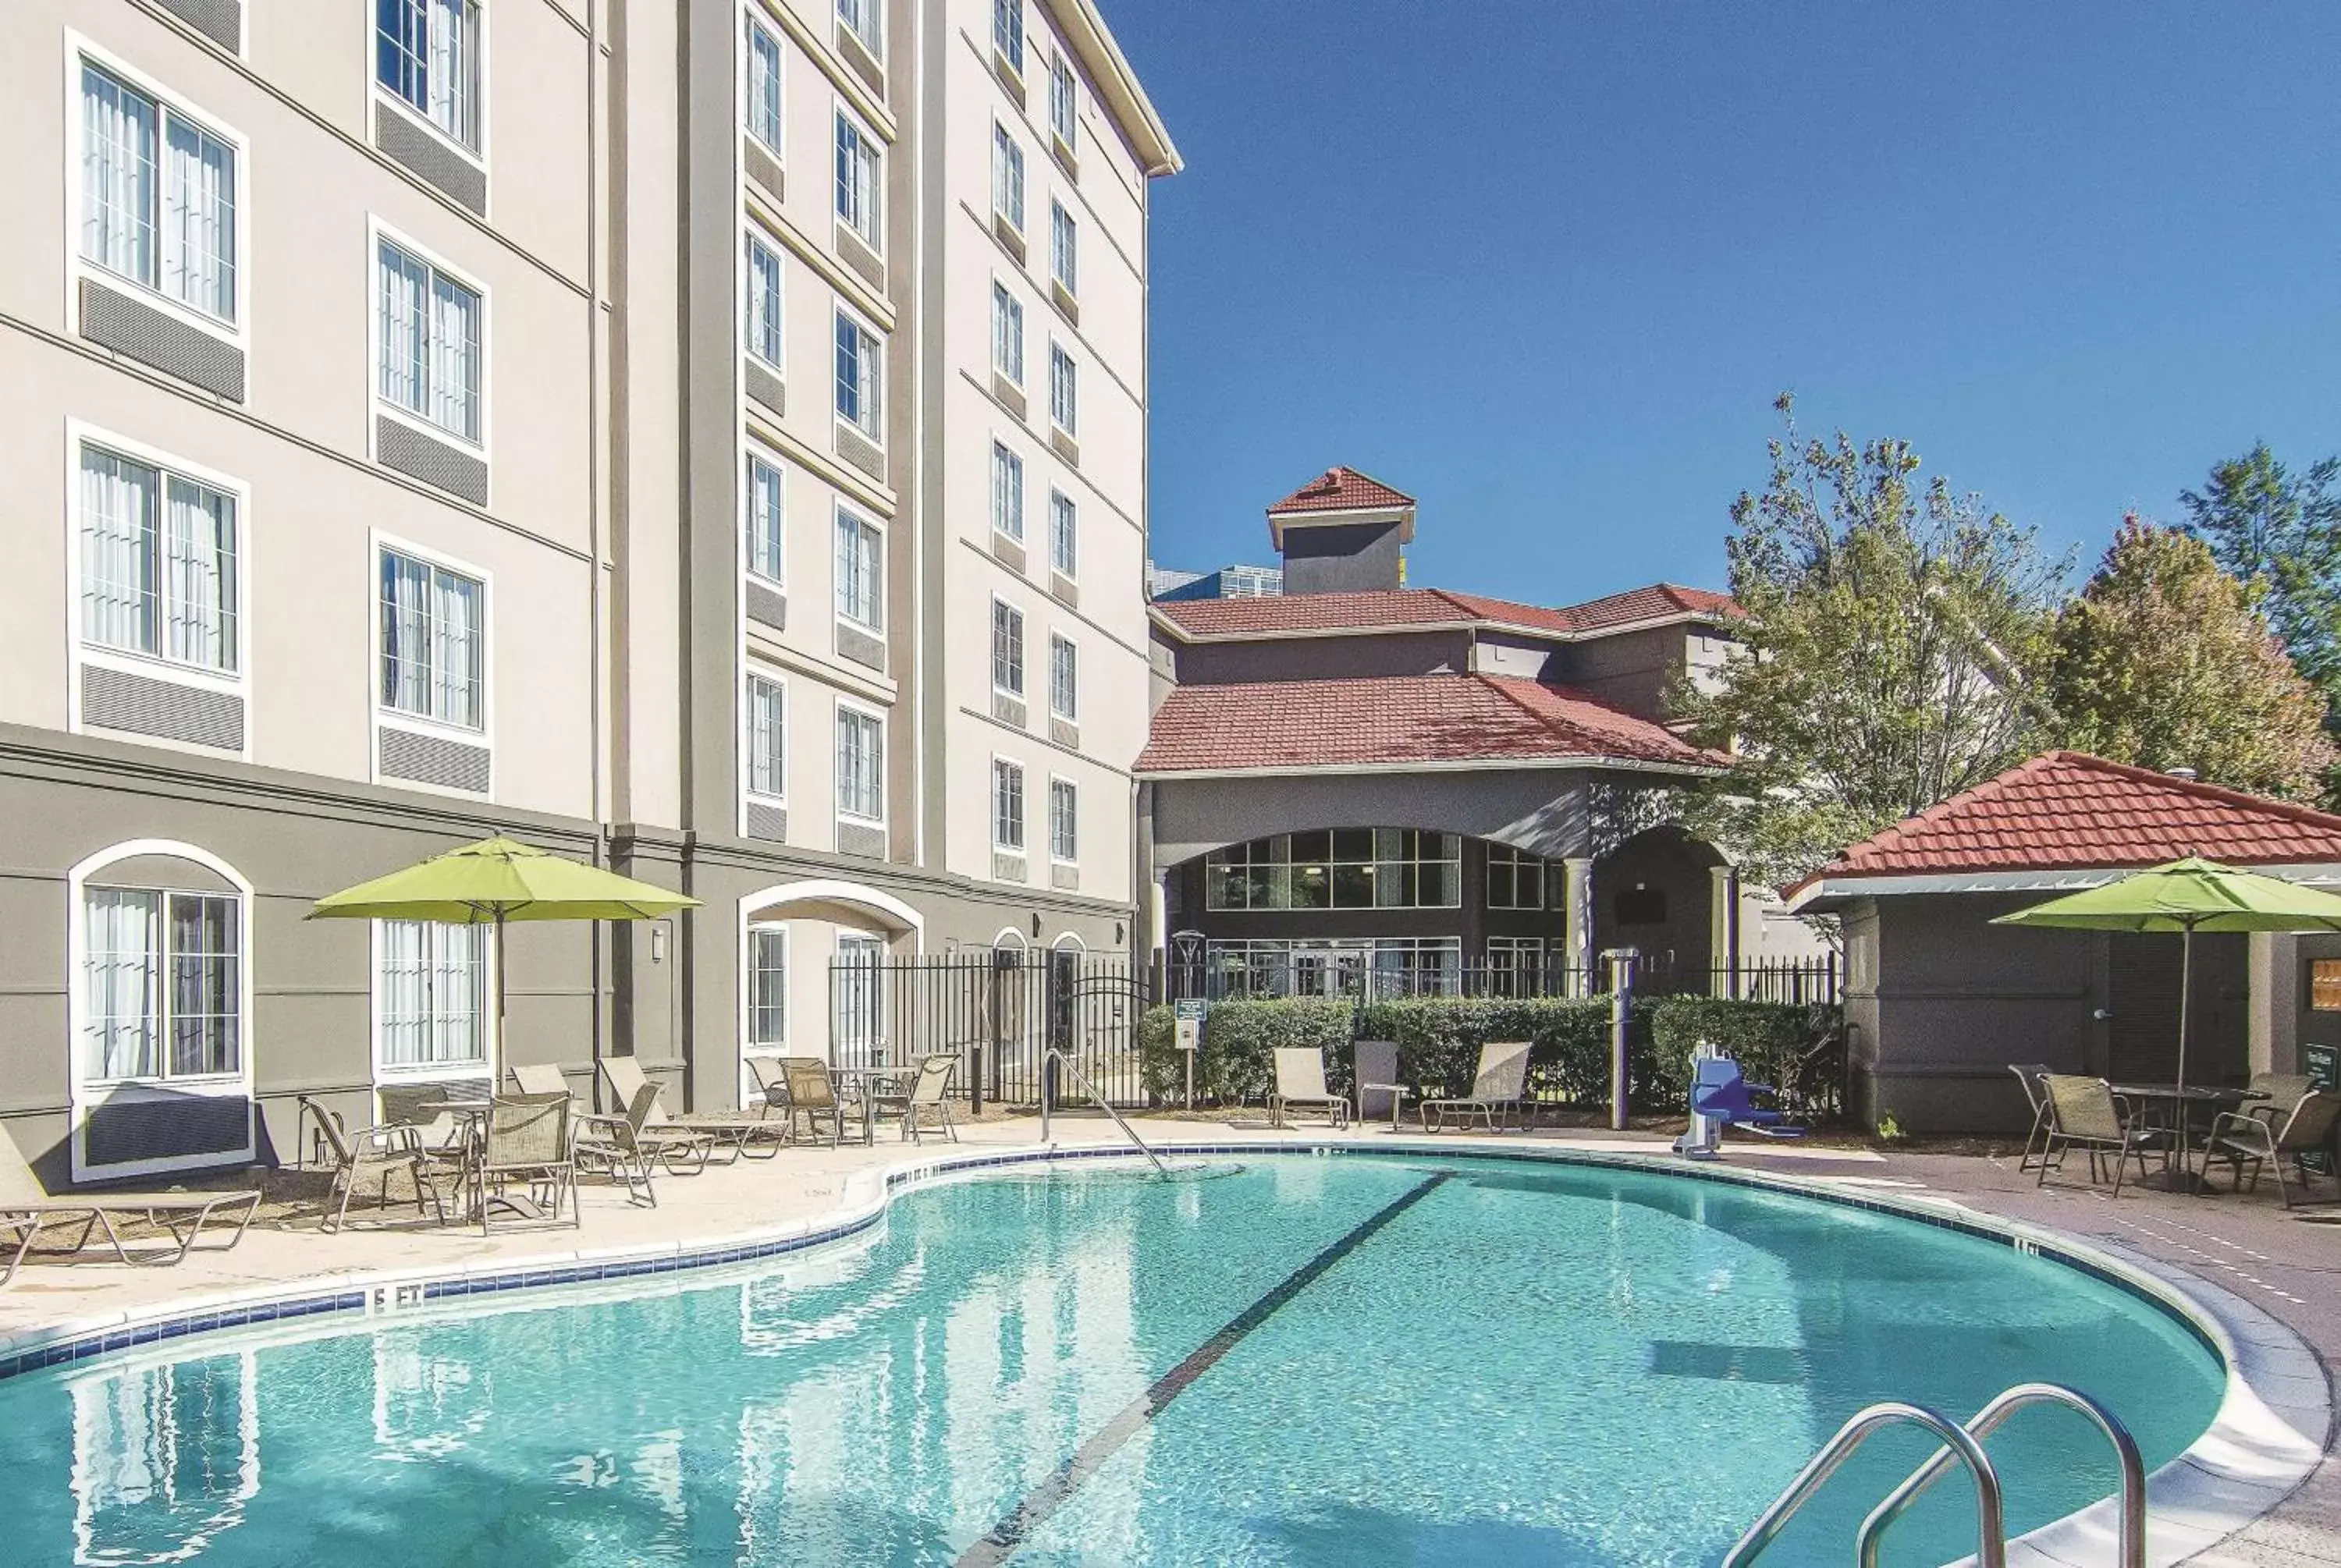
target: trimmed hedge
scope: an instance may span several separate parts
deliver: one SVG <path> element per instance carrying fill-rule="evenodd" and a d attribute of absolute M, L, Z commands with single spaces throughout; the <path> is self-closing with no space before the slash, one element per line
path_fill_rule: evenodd
<path fill-rule="evenodd" d="M 1468 1093 L 1483 1044 L 1520 1038 L 1530 1041 L 1529 1096 L 1547 1102 L 1594 1107 L 1609 1103 L 1611 1008 L 1608 998 L 1472 998 L 1425 997 L 1360 1004 L 1346 998 L 1292 998 L 1222 1002 L 1210 1010 L 1195 1065 L 1197 1097 L 1224 1103 L 1260 1099 L 1273 1087 L 1272 1049 L 1303 1046 L 1326 1053 L 1329 1087 L 1346 1094 L 1353 1083 L 1353 1039 L 1389 1039 L 1398 1044 L 1400 1079 L 1431 1095 Z M 1738 1059 L 1750 1081 L 1777 1085 L 1789 1108 L 1812 1119 L 1828 1119 L 1840 1110 L 1844 1037 L 1840 1009 L 1686 996 L 1634 997 L 1629 1020 L 1629 1096 L 1636 1110 L 1679 1111 L 1687 1101 L 1689 1054 L 1702 1039 Z M 1184 1062 L 1175 1047 L 1173 1009 L 1158 1006 L 1141 1019 L 1140 1038 L 1146 1087 L 1160 1102 L 1174 1101 L 1184 1094 Z"/>

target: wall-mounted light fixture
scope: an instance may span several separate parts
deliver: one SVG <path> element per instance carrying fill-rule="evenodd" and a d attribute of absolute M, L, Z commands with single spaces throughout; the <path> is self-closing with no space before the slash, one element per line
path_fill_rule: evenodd
<path fill-rule="evenodd" d="M 666 959 L 668 930 L 663 925 L 653 925 L 651 933 L 650 953 L 652 963 L 662 963 Z"/>
<path fill-rule="evenodd" d="M 1042 916 L 1037 911 L 1031 915 L 1031 935 L 1036 938 L 1041 935 L 1042 929 Z"/>

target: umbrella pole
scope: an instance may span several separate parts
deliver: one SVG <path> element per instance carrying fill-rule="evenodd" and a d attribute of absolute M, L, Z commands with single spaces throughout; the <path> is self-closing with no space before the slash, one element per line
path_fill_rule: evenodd
<path fill-rule="evenodd" d="M 492 1063 L 491 1097 L 505 1072 L 505 913 L 500 906 L 495 914 L 495 1054 Z"/>
<path fill-rule="evenodd" d="M 2179 1093 L 2175 1117 L 2179 1159 L 2179 1179 L 2172 1185 L 2175 1191 L 2190 1190 L 2192 1181 L 2189 1108 L 2185 1094 L 2187 1084 L 2187 1050 L 2191 999 L 2191 958 L 2195 922 L 2190 918 L 2182 925 L 2182 961 L 2177 1060 L 2176 1080 Z"/>

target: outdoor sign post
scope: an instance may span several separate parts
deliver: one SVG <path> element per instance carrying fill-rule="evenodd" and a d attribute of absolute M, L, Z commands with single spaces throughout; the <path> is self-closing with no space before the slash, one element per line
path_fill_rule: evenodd
<path fill-rule="evenodd" d="M 1185 1088 L 1185 1108 L 1191 1113 L 1194 1107 L 1194 1079 L 1196 1055 L 1200 1048 L 1201 1027 L 1208 1009 L 1203 998 L 1181 998 L 1176 1003 L 1174 1042 L 1184 1057 Z"/>
<path fill-rule="evenodd" d="M 1628 1126 L 1629 1020 L 1634 966 L 1639 953 L 1633 947 L 1604 950 L 1601 956 L 1608 967 L 1610 996 L 1611 1053 L 1611 1106 L 1610 1125 L 1613 1130 L 1624 1131 Z"/>

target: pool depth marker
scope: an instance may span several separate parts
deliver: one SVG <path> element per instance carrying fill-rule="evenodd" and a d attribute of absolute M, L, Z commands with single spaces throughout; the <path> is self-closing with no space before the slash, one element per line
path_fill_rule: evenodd
<path fill-rule="evenodd" d="M 959 1556 L 955 1568 L 994 1568 L 1004 1562 L 1137 1432 L 1259 1326 L 1342 1258 L 1450 1177 L 1450 1172 L 1435 1172 L 1327 1246 L 1211 1336 L 1122 1409 L 991 1530 Z"/>

